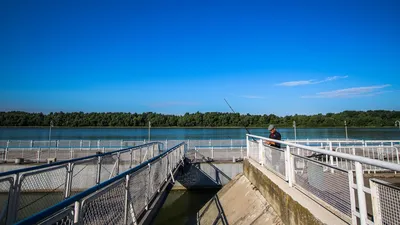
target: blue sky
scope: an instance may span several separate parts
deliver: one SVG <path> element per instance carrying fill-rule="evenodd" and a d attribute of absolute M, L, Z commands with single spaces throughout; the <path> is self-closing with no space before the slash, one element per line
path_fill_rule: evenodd
<path fill-rule="evenodd" d="M 171 114 L 182 114 L 186 112 L 231 111 L 224 101 L 225 97 L 236 111 L 241 113 L 289 115 L 376 109 L 400 110 L 400 12 L 400 1 L 188 1 L 32 1 L 2 0 L 0 4 L 0 111 L 20 110 L 32 112 L 70 111 L 99 112 L 157 112 Z"/>

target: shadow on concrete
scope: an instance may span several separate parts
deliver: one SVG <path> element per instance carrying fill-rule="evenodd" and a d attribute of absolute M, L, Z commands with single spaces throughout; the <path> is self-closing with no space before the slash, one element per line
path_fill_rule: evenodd
<path fill-rule="evenodd" d="M 185 161 L 185 165 L 179 172 L 176 179 L 185 189 L 208 188 L 221 188 L 221 186 L 229 182 L 232 179 L 210 161 L 204 160 L 203 163 L 197 162 L 193 162 L 186 158 Z"/>
<path fill-rule="evenodd" d="M 213 223 L 212 224 L 214 225 L 219 224 L 220 221 L 223 225 L 227 225 L 229 224 L 226 217 L 225 213 L 219 199 L 218 194 L 215 194 L 212 199 L 212 200 L 208 202 L 207 206 L 205 208 L 202 213 L 197 215 L 197 224 L 200 225 L 200 218 L 204 216 L 205 212 L 207 212 L 210 207 L 210 206 L 215 205 L 218 211 L 218 213 Z"/>

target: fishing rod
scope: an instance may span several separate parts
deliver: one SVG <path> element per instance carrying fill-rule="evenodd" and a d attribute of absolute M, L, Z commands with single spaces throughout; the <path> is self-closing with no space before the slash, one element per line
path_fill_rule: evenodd
<path fill-rule="evenodd" d="M 232 111 L 234 113 L 236 113 L 234 110 L 225 98 L 224 99 L 225 101 L 229 107 Z M 244 126 L 244 127 L 249 135 L 250 134 L 251 134 L 249 130 L 248 130 L 246 126 Z M 252 137 L 253 141 L 257 142 L 254 137 Z"/>

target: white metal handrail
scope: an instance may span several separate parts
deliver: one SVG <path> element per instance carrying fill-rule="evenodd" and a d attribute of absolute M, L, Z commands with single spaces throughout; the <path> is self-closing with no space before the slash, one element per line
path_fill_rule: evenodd
<path fill-rule="evenodd" d="M 368 215 L 379 218 L 386 215 L 382 214 L 378 215 L 374 212 L 368 212 L 367 208 L 367 204 L 375 204 L 374 201 L 366 201 L 366 195 L 371 195 L 371 199 L 376 199 L 379 194 L 383 200 L 392 198 L 393 193 L 400 194 L 399 190 L 393 189 L 390 195 L 386 195 L 383 191 L 379 192 L 373 191 L 364 184 L 363 166 L 372 166 L 392 171 L 396 172 L 400 171 L 400 165 L 389 162 L 368 158 L 361 156 L 337 152 L 333 150 L 332 143 L 328 143 L 329 150 L 278 140 L 268 138 L 255 135 L 247 135 L 247 156 L 257 161 L 262 165 L 287 181 L 289 186 L 304 191 L 318 201 L 323 203 L 338 216 L 353 224 L 357 224 L 358 219 L 362 225 L 371 224 L 381 224 L 376 222 L 374 223 Z M 354 168 L 350 170 L 342 167 L 338 168 L 338 159 L 343 159 L 352 162 Z M 278 149 L 264 145 L 265 140 L 266 141 L 279 143 L 286 148 Z M 390 201 L 391 207 L 400 207 L 398 200 Z M 314 155 L 321 155 L 324 160 L 320 161 L 313 160 Z M 315 153 L 311 155 L 306 155 L 310 152 Z M 307 151 L 307 154 L 300 154 Z M 256 138 L 256 142 L 251 140 Z M 385 194 L 385 199 L 381 196 Z"/>
<path fill-rule="evenodd" d="M 182 143 L 157 156 L 119 175 L 85 191 L 63 201 L 34 215 L 19 222 L 16 224 L 57 224 L 61 223 L 74 224 L 138 224 L 143 213 L 151 209 L 149 207 L 157 195 L 170 179 L 174 180 L 173 176 L 178 167 L 183 164 L 183 161 L 186 150 L 186 144 Z"/>
<path fill-rule="evenodd" d="M 60 201 L 111 178 L 159 154 L 161 142 L 153 142 L 152 143 L 125 149 L 64 161 L 21 169 L 0 173 L 0 192 L 9 193 L 7 201 L 3 204 L 1 208 L 4 213 L 0 214 L 0 222 L 8 224 L 12 224 L 55 203 Z"/>

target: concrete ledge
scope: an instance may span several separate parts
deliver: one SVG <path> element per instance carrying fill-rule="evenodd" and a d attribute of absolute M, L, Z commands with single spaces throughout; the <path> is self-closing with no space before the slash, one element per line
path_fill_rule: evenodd
<path fill-rule="evenodd" d="M 311 199 L 295 188 L 290 188 L 287 182 L 277 176 L 251 159 L 244 159 L 244 174 L 249 180 L 260 192 L 271 205 L 275 211 L 280 217 L 285 225 L 294 225 L 335 224 L 335 225 L 348 224 L 344 221 Z"/>

